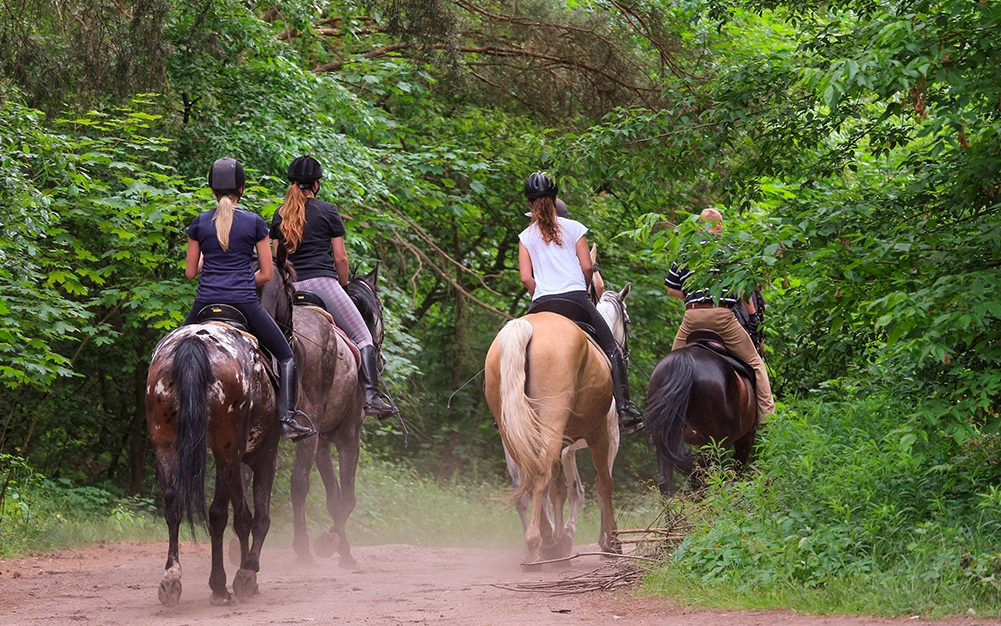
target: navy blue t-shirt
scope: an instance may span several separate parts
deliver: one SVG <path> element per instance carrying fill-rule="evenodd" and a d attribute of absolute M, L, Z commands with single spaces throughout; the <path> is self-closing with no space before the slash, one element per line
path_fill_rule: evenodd
<path fill-rule="evenodd" d="M 305 204 L 305 222 L 302 235 L 302 240 L 294 253 L 288 255 L 299 281 L 320 277 L 338 278 L 333 258 L 331 238 L 343 237 L 346 233 L 342 218 L 334 205 L 311 197 Z M 272 239 L 282 241 L 283 237 L 280 228 L 282 220 L 280 210 L 275 212 L 270 231 Z"/>
<path fill-rule="evenodd" d="M 253 261 L 257 243 L 268 236 L 267 225 L 261 217 L 254 213 L 239 209 L 235 209 L 230 234 L 228 251 L 223 250 L 218 241 L 215 225 L 216 209 L 198 215 L 187 229 L 188 236 L 198 242 L 204 258 L 196 299 L 201 302 L 229 304 L 253 302 L 258 300 L 254 275 Z"/>

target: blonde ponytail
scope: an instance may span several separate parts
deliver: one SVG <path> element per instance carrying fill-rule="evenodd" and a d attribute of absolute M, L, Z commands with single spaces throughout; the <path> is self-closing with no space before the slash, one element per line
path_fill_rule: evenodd
<path fill-rule="evenodd" d="M 214 220 L 217 236 L 220 246 L 224 251 L 228 251 L 230 234 L 234 213 L 239 199 L 234 195 L 222 195 L 218 197 L 218 203 Z"/>
<path fill-rule="evenodd" d="M 282 219 L 280 226 L 283 243 L 289 254 L 294 253 L 302 241 L 303 231 L 305 223 L 305 205 L 308 197 L 298 183 L 292 183 L 288 188 L 283 205 L 278 209 Z"/>

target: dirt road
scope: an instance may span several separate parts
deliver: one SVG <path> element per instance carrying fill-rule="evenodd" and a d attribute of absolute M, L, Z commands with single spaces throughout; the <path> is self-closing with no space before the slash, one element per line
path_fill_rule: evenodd
<path fill-rule="evenodd" d="M 526 573 L 519 570 L 519 551 L 423 548 L 400 544 L 355 548 L 357 567 L 343 570 L 328 560 L 307 568 L 296 567 L 290 548 L 265 548 L 259 580 L 260 594 L 251 601 L 218 608 L 208 603 L 209 546 L 205 542 L 181 545 L 184 591 L 179 606 L 166 609 L 156 599 L 167 545 L 156 543 L 123 543 L 0 561 L 0 624 L 50 626 L 89 624 L 104 626 L 131 625 L 199 626 L 209 624 L 231 626 L 279 624 L 395 625 L 400 624 L 537 626 L 573 624 L 741 626 L 798 624 L 836 626 L 919 624 L 924 620 L 805 616 L 787 612 L 695 612 L 675 606 L 667 600 L 638 597 L 630 589 L 559 596 L 498 588 L 534 581 L 555 581 L 567 576 L 584 574 L 602 565 L 595 556 L 547 566 L 547 571 Z M 935 623 L 970 626 L 997 622 L 971 619 Z M 237 568 L 226 564 L 230 579 Z"/>

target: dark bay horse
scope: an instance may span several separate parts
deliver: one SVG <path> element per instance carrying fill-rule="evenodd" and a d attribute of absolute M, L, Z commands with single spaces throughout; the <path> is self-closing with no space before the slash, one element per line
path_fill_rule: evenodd
<path fill-rule="evenodd" d="M 264 286 L 261 296 L 263 306 L 283 329 L 292 328 L 293 334 L 292 345 L 299 373 L 297 408 L 309 416 L 319 436 L 305 438 L 297 443 L 291 485 L 294 522 L 293 546 L 300 562 L 312 561 L 304 504 L 310 488 L 310 472 L 315 463 L 325 489 L 327 510 L 334 521 L 330 529 L 316 538 L 312 549 L 318 557 L 329 557 L 338 552 L 340 566 L 351 567 L 355 563 L 346 534 L 346 523 L 355 506 L 355 480 L 359 456 L 364 397 L 358 378 L 358 365 L 348 340 L 334 327 L 331 316 L 324 310 L 310 306 L 292 306 L 294 271 L 289 264 L 277 264 L 273 280 Z M 365 276 L 352 277 L 346 290 L 355 302 L 370 329 L 381 361 L 382 311 L 376 288 L 378 273 L 377 268 Z M 337 447 L 339 479 L 334 470 L 332 458 L 333 445 Z"/>
<path fill-rule="evenodd" d="M 659 487 L 666 496 L 675 492 L 674 470 L 678 469 L 687 477 L 694 471 L 696 459 L 685 445 L 702 446 L 715 442 L 724 447 L 733 449 L 735 461 L 746 465 L 754 443 L 758 423 L 755 394 L 750 380 L 739 374 L 726 359 L 710 349 L 696 345 L 689 345 L 666 355 L 654 369 L 648 388 L 646 424 L 656 449 L 660 476 Z"/>
<path fill-rule="evenodd" d="M 568 536 L 564 524 L 564 505 L 567 499 L 567 485 L 561 473 L 562 450 L 569 444 L 583 439 L 591 452 L 596 474 L 596 487 L 601 515 L 601 527 L 598 542 L 602 550 L 620 553 L 621 545 L 612 534 L 616 527 L 612 505 L 612 465 L 617 448 L 617 419 L 612 396 L 612 381 L 608 360 L 598 345 L 570 320 L 556 313 L 540 312 L 509 321 L 496 337 L 487 354 L 485 370 L 485 392 L 488 404 L 497 422 L 505 449 L 517 467 L 520 481 L 510 498 L 516 502 L 525 495 L 531 496 L 531 509 L 525 529 L 526 563 L 567 556 L 572 548 L 572 537 Z M 546 514 L 547 502 L 552 504 L 552 517 Z"/>
<path fill-rule="evenodd" d="M 233 526 L 240 545 L 240 568 L 233 580 L 233 593 L 241 600 L 256 594 L 260 552 L 270 525 L 270 501 L 280 433 L 275 394 L 263 357 L 254 338 L 228 325 L 211 323 L 184 326 L 168 334 L 155 349 L 149 368 L 146 391 L 147 428 L 155 451 L 157 474 L 164 496 L 169 543 L 165 575 L 159 586 L 158 597 L 165 606 L 177 605 L 181 594 L 181 570 L 178 552 L 178 532 L 183 517 L 187 517 L 193 531 L 195 522 L 205 522 L 205 478 L 208 447 L 214 455 L 216 474 L 214 498 L 207 514 L 212 548 L 212 566 L 209 580 L 212 604 L 227 604 L 231 601 L 223 561 L 222 543 L 230 504 L 233 508 Z M 253 473 L 254 512 L 249 511 L 241 468 L 245 464 Z M 253 545 L 248 542 L 252 530 Z"/>

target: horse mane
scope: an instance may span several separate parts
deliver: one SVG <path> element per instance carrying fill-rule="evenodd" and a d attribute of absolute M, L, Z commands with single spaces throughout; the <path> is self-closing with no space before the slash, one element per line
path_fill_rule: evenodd
<path fill-rule="evenodd" d="M 274 276 L 268 285 L 258 287 L 258 295 L 262 297 L 262 303 L 268 308 L 266 295 L 276 280 L 281 281 L 280 291 L 274 292 L 284 295 L 284 307 L 280 301 L 275 303 L 276 310 L 269 311 L 287 338 L 291 339 L 293 322 L 292 308 L 294 300 L 296 275 L 294 267 L 288 257 L 283 245 L 278 245 L 278 254 L 273 257 Z M 259 266 L 259 260 L 254 261 L 255 268 Z"/>
<path fill-rule="evenodd" d="M 381 306 L 374 289 L 365 279 L 364 277 L 352 276 L 344 290 L 354 303 L 370 330 L 373 328 L 375 321 L 381 314 Z"/>

